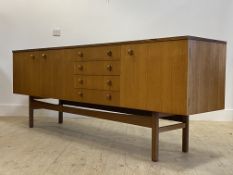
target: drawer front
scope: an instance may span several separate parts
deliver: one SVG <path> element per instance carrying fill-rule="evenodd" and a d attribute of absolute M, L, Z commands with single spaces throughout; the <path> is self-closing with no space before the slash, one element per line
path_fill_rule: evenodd
<path fill-rule="evenodd" d="M 120 60 L 121 54 L 121 47 L 119 46 L 98 46 L 94 47 L 90 47 L 70 49 L 70 54 L 71 54 L 74 61 L 78 61 L 93 60 Z"/>
<path fill-rule="evenodd" d="M 120 90 L 119 83 L 120 80 L 119 76 L 88 76 L 78 75 L 74 75 L 74 87 L 77 88 L 86 89 L 103 90 L 119 91 Z"/>
<path fill-rule="evenodd" d="M 85 75 L 120 75 L 120 62 L 118 61 L 98 61 L 84 62 L 80 61 L 82 62 L 74 62 L 74 74 Z"/>
<path fill-rule="evenodd" d="M 75 94 L 76 100 L 82 102 L 95 104 L 110 105 L 116 106 L 120 104 L 119 99 L 120 95 L 119 92 L 113 91 L 109 91 L 93 90 L 81 89 L 77 89 L 75 92 Z"/>

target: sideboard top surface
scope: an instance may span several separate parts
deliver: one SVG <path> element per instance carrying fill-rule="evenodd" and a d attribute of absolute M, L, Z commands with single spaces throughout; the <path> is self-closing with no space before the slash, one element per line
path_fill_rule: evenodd
<path fill-rule="evenodd" d="M 128 44 L 145 43 L 156 42 L 169 41 L 186 40 L 197 40 L 201 41 L 214 42 L 226 44 L 226 41 L 217 40 L 204 38 L 200 37 L 192 36 L 188 36 L 188 35 L 186 36 L 168 37 L 164 38 L 148 39 L 144 40 L 126 41 L 118 42 L 104 43 L 86 44 L 82 45 L 64 46 L 55 47 L 39 48 L 30 49 L 18 50 L 13 50 L 14 54 L 16 52 L 35 51 L 51 50 L 60 49 L 69 49 L 73 48 L 88 47 L 100 46 L 115 45 Z"/>

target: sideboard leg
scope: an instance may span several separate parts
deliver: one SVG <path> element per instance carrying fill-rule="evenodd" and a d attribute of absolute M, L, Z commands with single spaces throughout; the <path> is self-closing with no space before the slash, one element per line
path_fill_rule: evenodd
<path fill-rule="evenodd" d="M 57 115 L 59 115 L 58 119 L 58 123 L 61 124 L 63 123 L 63 112 L 60 112 L 59 110 L 59 114 Z M 59 105 L 62 106 L 63 104 L 62 100 L 59 100 Z"/>
<path fill-rule="evenodd" d="M 153 161 L 157 162 L 159 157 L 159 117 L 157 113 L 153 113 L 152 116 L 152 161 Z"/>
<path fill-rule="evenodd" d="M 183 116 L 183 123 L 185 123 L 185 128 L 182 129 L 182 151 L 184 152 L 188 152 L 189 150 L 189 116 Z"/>
<path fill-rule="evenodd" d="M 29 128 L 33 128 L 34 126 L 34 113 L 32 104 L 33 98 L 34 97 L 29 96 Z"/>

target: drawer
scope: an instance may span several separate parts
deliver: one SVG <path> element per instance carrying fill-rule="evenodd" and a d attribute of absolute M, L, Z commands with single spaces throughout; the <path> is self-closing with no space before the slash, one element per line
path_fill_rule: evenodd
<path fill-rule="evenodd" d="M 119 76 L 88 76 L 78 75 L 74 75 L 74 87 L 76 88 L 87 89 L 104 90 L 118 91 L 120 90 L 119 83 L 120 79 Z"/>
<path fill-rule="evenodd" d="M 113 91 L 109 91 L 93 90 L 81 89 L 77 89 L 75 92 L 75 96 L 77 101 L 88 103 L 96 104 L 107 105 L 111 105 L 115 106 L 119 105 L 119 100 L 120 96 L 119 92 Z"/>
<path fill-rule="evenodd" d="M 118 61 L 89 61 L 87 62 L 74 62 L 74 74 L 85 75 L 120 75 L 120 62 Z"/>
<path fill-rule="evenodd" d="M 120 60 L 121 54 L 121 47 L 119 46 L 96 46 L 94 47 L 87 47 L 71 49 L 69 50 L 71 57 L 72 55 L 73 61 L 98 60 Z"/>

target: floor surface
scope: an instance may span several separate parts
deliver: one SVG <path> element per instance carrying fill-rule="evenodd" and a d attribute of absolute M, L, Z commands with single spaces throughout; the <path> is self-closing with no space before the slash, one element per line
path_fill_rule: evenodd
<path fill-rule="evenodd" d="M 35 117 L 35 126 L 32 130 L 28 128 L 28 121 L 26 117 L 0 117 L 0 175 L 151 175 L 233 175 L 233 122 L 211 122 L 191 121 L 190 126 L 190 153 L 186 154 L 181 152 L 181 130 L 173 131 L 160 134 L 160 161 L 156 163 L 151 161 L 151 133 L 150 129 L 126 124 L 91 118 L 64 118 L 64 124 L 57 124 L 57 118 L 49 117 Z M 163 125 L 167 122 L 161 122 Z"/>

